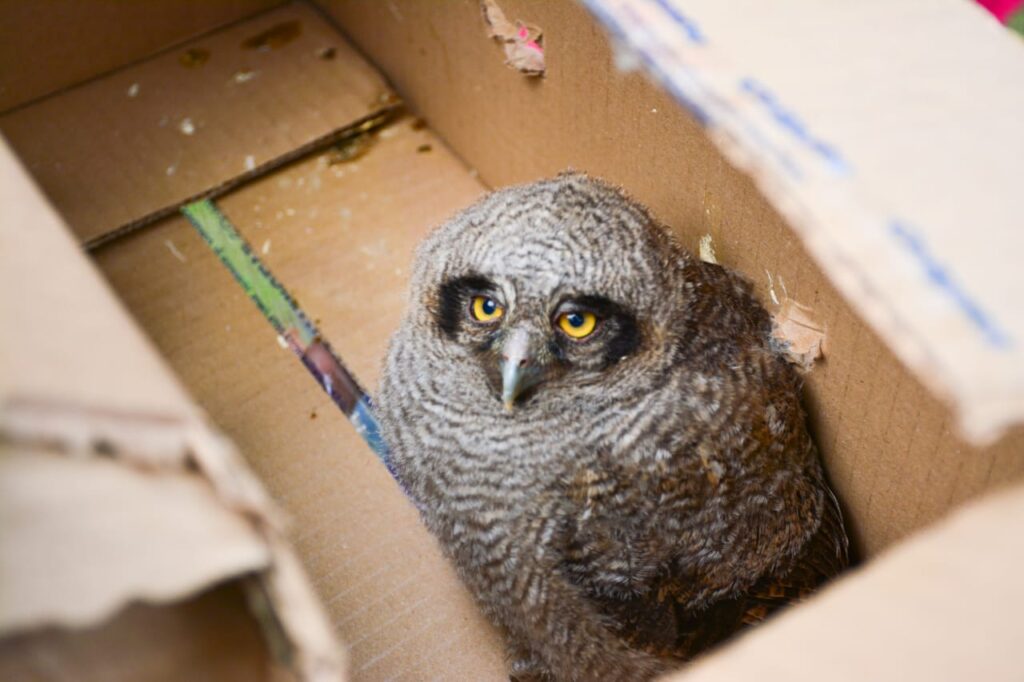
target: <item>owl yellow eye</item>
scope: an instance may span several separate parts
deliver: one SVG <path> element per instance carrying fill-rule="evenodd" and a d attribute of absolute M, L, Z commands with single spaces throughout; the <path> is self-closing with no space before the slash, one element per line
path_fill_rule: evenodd
<path fill-rule="evenodd" d="M 493 299 L 486 296 L 475 296 L 472 301 L 471 310 L 473 317 L 477 320 L 483 322 L 492 322 L 502 318 L 505 309 Z"/>
<path fill-rule="evenodd" d="M 597 319 L 593 313 L 577 311 L 565 313 L 559 316 L 557 321 L 560 329 L 566 334 L 572 338 L 577 339 L 581 339 L 586 337 L 592 333 L 596 327 Z"/>

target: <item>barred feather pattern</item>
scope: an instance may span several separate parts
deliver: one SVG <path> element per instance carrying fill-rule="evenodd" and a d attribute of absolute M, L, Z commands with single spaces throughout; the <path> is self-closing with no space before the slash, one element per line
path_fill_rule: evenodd
<path fill-rule="evenodd" d="M 693 258 L 639 205 L 618 189 L 580 173 L 493 192 L 433 231 L 417 252 L 406 316 L 389 345 L 378 401 L 382 430 L 403 483 L 421 509 L 421 514 L 486 614 L 507 636 L 512 674 L 521 679 L 586 680 L 645 680 L 678 665 L 810 591 L 846 567 L 847 541 L 838 505 L 828 486 L 800 404 L 800 379 L 769 342 L 770 319 L 739 274 Z M 498 392 L 500 351 L 514 329 L 523 329 L 536 342 L 534 361 L 545 367 L 543 379 L 508 410 Z M 606 320 L 583 342 L 567 339 L 552 322 L 560 305 L 574 300 L 603 302 Z M 467 297 L 482 286 L 503 304 L 505 313 L 497 324 L 481 325 L 470 318 Z"/>

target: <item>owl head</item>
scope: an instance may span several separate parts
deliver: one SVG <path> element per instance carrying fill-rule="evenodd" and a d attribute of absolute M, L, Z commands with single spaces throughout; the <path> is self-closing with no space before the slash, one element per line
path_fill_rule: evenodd
<path fill-rule="evenodd" d="M 461 363 L 486 377 L 494 396 L 509 410 L 545 390 L 607 382 L 608 374 L 664 340 L 673 315 L 677 315 L 684 287 L 679 275 L 688 256 L 641 207 L 610 185 L 575 172 L 533 184 L 508 188 L 490 194 L 437 229 L 419 248 L 413 275 L 411 313 L 419 330 L 427 328 L 450 361 Z"/>

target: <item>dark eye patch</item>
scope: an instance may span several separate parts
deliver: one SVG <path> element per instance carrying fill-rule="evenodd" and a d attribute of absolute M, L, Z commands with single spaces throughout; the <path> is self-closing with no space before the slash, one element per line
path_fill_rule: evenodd
<path fill-rule="evenodd" d="M 605 352 L 606 362 L 610 365 L 634 353 L 640 345 L 641 338 L 636 319 L 632 314 L 623 313 L 616 316 L 616 329 L 607 342 Z"/>
<path fill-rule="evenodd" d="M 636 351 L 642 341 L 636 316 L 619 303 L 600 295 L 583 295 L 565 299 L 556 309 L 556 316 L 569 310 L 587 311 L 596 315 L 609 333 L 604 340 L 603 347 L 605 365 L 611 365 Z"/>
<path fill-rule="evenodd" d="M 486 278 L 476 274 L 471 273 L 466 275 L 455 277 L 445 281 L 440 285 L 438 293 L 438 305 L 435 313 L 438 326 L 449 338 L 454 338 L 462 322 L 465 318 L 465 311 L 471 296 L 475 294 L 495 293 L 498 287 L 491 281 Z"/>

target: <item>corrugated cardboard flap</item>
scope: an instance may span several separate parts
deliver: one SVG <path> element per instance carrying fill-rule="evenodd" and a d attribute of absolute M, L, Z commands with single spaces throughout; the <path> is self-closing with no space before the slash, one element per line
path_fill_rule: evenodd
<path fill-rule="evenodd" d="M 263 571 L 270 565 L 269 549 L 249 522 L 219 501 L 202 476 L 180 472 L 158 475 L 106 458 L 69 457 L 34 447 L 0 449 L 0 524 L 3 528 L 3 550 L 0 554 L 0 634 L 52 624 L 79 627 L 101 622 L 132 599 L 160 602 L 171 601 L 223 577 Z"/>
<path fill-rule="evenodd" d="M 215 433 L 128 316 L 4 145 L 0 145 L 0 315 L 6 324 L 0 338 L 0 488 L 4 489 L 0 518 L 3 564 L 0 630 L 47 623 L 84 624 L 100 619 L 133 599 L 173 600 L 240 573 L 259 572 L 275 616 L 292 649 L 298 669 L 309 679 L 336 679 L 342 674 L 342 658 L 322 611 L 281 534 L 279 516 L 263 489 L 227 440 Z"/>
<path fill-rule="evenodd" d="M 752 176 L 762 192 L 800 234 L 808 250 L 858 312 L 925 384 L 953 404 L 964 434 L 978 444 L 991 443 L 1011 425 L 1024 418 L 1024 271 L 1020 267 L 1020 179 L 1024 173 L 1024 137 L 1019 133 L 1024 91 L 1018 86 L 1024 62 L 1024 44 L 973 3 L 956 0 L 836 4 L 805 0 L 782 3 L 724 3 L 713 0 L 587 0 L 587 4 L 621 42 L 699 119 L 725 157 Z"/>
<path fill-rule="evenodd" d="M 670 678 L 679 682 L 717 682 L 729 680 L 846 681 L 953 680 L 1015 681 L 1021 679 L 1019 612 L 1024 600 L 1024 583 L 1020 578 L 1020 567 L 1024 561 L 1024 488 L 1018 487 L 967 506 L 947 520 L 900 545 L 829 588 L 805 605 L 791 610 L 702 661 L 690 671 Z"/>

